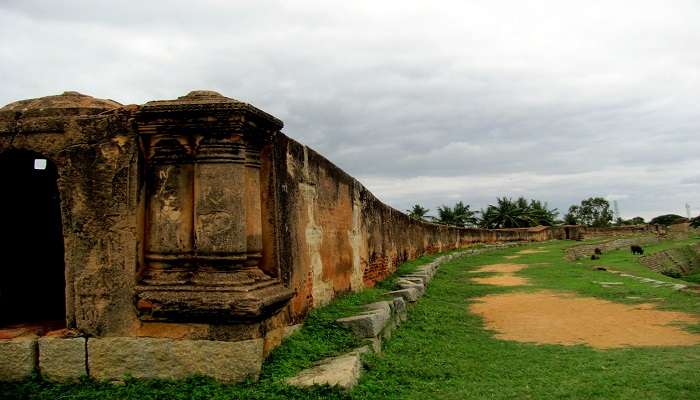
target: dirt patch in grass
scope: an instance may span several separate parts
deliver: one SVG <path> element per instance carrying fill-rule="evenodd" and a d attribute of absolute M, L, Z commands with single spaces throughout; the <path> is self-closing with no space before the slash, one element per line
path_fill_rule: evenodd
<path fill-rule="evenodd" d="M 549 251 L 545 250 L 541 250 L 527 249 L 526 250 L 522 250 L 517 252 L 517 254 L 525 254 L 523 255 L 531 254 L 546 253 Z"/>
<path fill-rule="evenodd" d="M 472 281 L 483 284 L 502 286 L 517 286 L 526 285 L 530 282 L 526 278 L 515 276 L 514 273 L 528 267 L 528 264 L 492 264 L 490 265 L 485 265 L 471 272 L 477 273 L 484 272 L 497 273 L 497 275 L 485 277 L 478 277 L 472 278 Z"/>
<path fill-rule="evenodd" d="M 700 322 L 699 318 L 687 313 L 657 310 L 653 305 L 629 305 L 611 302 L 590 297 L 578 297 L 572 294 L 544 291 L 533 293 L 514 293 L 491 295 L 479 298 L 469 307 L 470 311 L 484 318 L 486 327 L 497 332 L 495 336 L 501 339 L 544 344 L 578 345 L 583 344 L 602 349 L 606 349 L 633 346 L 688 346 L 700 343 L 700 335 L 684 331 L 678 324 Z"/>
<path fill-rule="evenodd" d="M 511 274 L 505 274 L 488 277 L 476 277 L 471 279 L 478 283 L 491 285 L 502 286 L 517 286 L 526 285 L 530 282 L 526 278 L 515 276 Z"/>
<path fill-rule="evenodd" d="M 496 264 L 484 265 L 473 271 L 476 272 L 485 272 L 506 273 L 513 273 L 519 271 L 528 267 L 528 264 L 521 264 L 504 263 L 500 264 Z"/>
<path fill-rule="evenodd" d="M 504 256 L 505 259 L 516 259 L 520 257 L 520 255 L 511 255 L 507 256 Z"/>

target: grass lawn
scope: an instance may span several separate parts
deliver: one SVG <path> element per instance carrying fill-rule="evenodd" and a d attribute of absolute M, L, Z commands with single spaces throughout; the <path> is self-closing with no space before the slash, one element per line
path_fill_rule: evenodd
<path fill-rule="evenodd" d="M 657 303 L 659 308 L 700 313 L 700 296 L 675 291 L 592 269 L 593 265 L 602 265 L 634 274 L 667 281 L 684 282 L 645 270 L 627 250 L 605 253 L 601 260 L 569 262 L 563 259 L 563 249 L 577 243 L 558 241 L 500 250 L 461 258 L 442 265 L 421 301 L 409 310 L 410 316 L 384 345 L 384 353 L 367 357 L 368 367 L 359 384 L 350 393 L 324 386 L 306 390 L 285 386 L 280 381 L 323 357 L 345 351 L 359 345 L 355 339 L 333 323 L 335 318 L 353 313 L 361 304 L 376 300 L 391 284 L 390 280 L 377 288 L 344 297 L 312 314 L 301 331 L 288 339 L 265 363 L 260 382 L 235 385 L 221 385 L 207 379 L 193 379 L 185 381 L 128 381 L 122 387 L 88 381 L 71 385 L 53 385 L 36 379 L 17 384 L 0 384 L 0 398 L 73 399 L 227 399 L 231 398 L 282 399 L 286 398 L 423 399 L 674 399 L 700 399 L 700 345 L 685 347 L 653 347 L 598 350 L 585 346 L 542 345 L 494 339 L 493 333 L 484 328 L 482 319 L 467 310 L 471 301 L 484 295 L 517 291 L 552 290 L 574 292 L 582 296 L 591 296 L 624 303 Z M 482 265 L 497 263 L 547 264 L 534 265 L 516 274 L 529 279 L 531 284 L 523 287 L 498 287 L 473 283 L 469 278 L 482 275 L 468 272 Z M 546 253 L 527 254 L 512 260 L 502 258 L 526 248 L 547 250 Z M 681 242 L 666 242 L 645 247 L 646 253 L 677 245 Z M 625 284 L 605 289 L 594 281 L 617 281 Z M 400 267 L 407 271 L 430 258 L 425 258 Z M 697 325 L 688 329 L 700 331 Z"/>

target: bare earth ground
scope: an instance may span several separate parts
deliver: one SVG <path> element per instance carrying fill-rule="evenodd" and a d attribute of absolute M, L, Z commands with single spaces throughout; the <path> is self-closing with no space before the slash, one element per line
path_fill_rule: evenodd
<path fill-rule="evenodd" d="M 504 256 L 505 259 L 516 259 L 520 257 L 520 255 L 507 255 L 509 256 Z"/>
<path fill-rule="evenodd" d="M 527 250 L 522 250 L 517 252 L 517 254 L 525 254 L 523 255 L 532 254 L 542 253 L 546 253 L 549 251 L 544 250 L 540 250 L 526 249 Z"/>
<path fill-rule="evenodd" d="M 478 277 L 472 278 L 473 281 L 478 283 L 499 286 L 519 286 L 526 285 L 530 282 L 526 278 L 515 276 L 511 274 L 504 274 L 495 276 L 487 277 Z"/>
<path fill-rule="evenodd" d="M 492 264 L 483 266 L 471 272 L 494 272 L 499 274 L 497 275 L 486 277 L 479 277 L 471 278 L 474 282 L 491 285 L 500 286 L 517 286 L 526 285 L 530 282 L 525 278 L 516 276 L 512 273 L 514 273 L 528 267 L 528 264 Z"/>
<path fill-rule="evenodd" d="M 495 264 L 485 265 L 473 271 L 476 272 L 485 272 L 508 273 L 513 273 L 524 269 L 528 267 L 528 264 L 501 263 L 503 264 Z"/>
<path fill-rule="evenodd" d="M 545 344 L 556 344 L 571 345 L 584 344 L 601 349 L 616 348 L 630 346 L 686 346 L 700 343 L 700 335 L 681 330 L 678 323 L 697 323 L 699 319 L 687 313 L 656 310 L 653 305 L 626 305 L 589 297 L 578 297 L 572 294 L 547 291 L 533 293 L 513 293 L 490 295 L 476 299 L 476 302 L 470 305 L 470 311 L 484 318 L 486 327 L 497 332 L 496 337 L 502 339 Z"/>

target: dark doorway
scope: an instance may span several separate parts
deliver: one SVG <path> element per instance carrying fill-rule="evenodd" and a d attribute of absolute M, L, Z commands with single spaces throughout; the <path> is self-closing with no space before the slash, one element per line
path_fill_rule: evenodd
<path fill-rule="evenodd" d="M 0 232 L 0 325 L 5 327 L 18 325 L 35 328 L 40 333 L 65 326 L 65 276 L 64 253 L 59 193 L 57 187 L 57 171 L 54 164 L 40 155 L 29 151 L 11 150 L 0 155 L 0 218 L 2 222 Z"/>

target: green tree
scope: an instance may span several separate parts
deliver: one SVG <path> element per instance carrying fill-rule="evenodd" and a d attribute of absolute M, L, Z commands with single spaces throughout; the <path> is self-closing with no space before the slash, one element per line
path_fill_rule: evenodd
<path fill-rule="evenodd" d="M 527 200 L 523 196 L 514 201 L 507 197 L 497 198 L 497 204 L 488 206 L 486 210 L 481 209 L 481 217 L 480 226 L 493 229 L 502 228 L 509 228 L 528 227 L 540 225 L 550 226 L 554 224 L 559 212 L 555 209 L 549 209 L 547 203 L 536 200 Z"/>
<path fill-rule="evenodd" d="M 644 224 L 645 222 L 644 218 L 639 216 L 638 216 L 626 221 L 630 223 L 628 224 L 635 225 Z"/>
<path fill-rule="evenodd" d="M 615 220 L 615 224 L 619 226 L 634 225 L 638 225 L 643 224 L 645 223 L 644 218 L 638 216 L 627 220 L 625 220 L 620 217 L 619 217 Z"/>
<path fill-rule="evenodd" d="M 699 216 L 692 218 L 689 220 L 690 224 L 690 226 L 696 228 L 700 228 L 700 216 Z"/>
<path fill-rule="evenodd" d="M 409 217 L 419 220 L 423 220 L 426 216 L 429 211 L 429 209 L 427 209 L 417 204 L 415 204 L 411 210 L 406 210 L 407 214 L 408 212 Z"/>
<path fill-rule="evenodd" d="M 529 214 L 532 221 L 535 226 L 540 225 L 547 226 L 551 226 L 556 224 L 557 218 L 559 214 L 558 210 L 555 208 L 549 210 L 547 202 L 542 202 L 538 200 L 530 200 L 529 209 Z"/>
<path fill-rule="evenodd" d="M 688 219 L 679 215 L 673 214 L 666 214 L 655 217 L 648 223 L 653 224 L 666 225 L 666 226 L 678 223 L 688 222 Z"/>
<path fill-rule="evenodd" d="M 569 225 L 578 225 L 577 215 L 578 211 L 578 206 L 571 206 L 568 213 L 564 215 L 564 221 L 563 219 L 564 224 Z"/>
<path fill-rule="evenodd" d="M 518 200 L 514 201 L 511 198 L 503 197 L 497 199 L 496 205 L 490 204 L 485 210 L 481 209 L 481 226 L 487 228 L 493 229 L 504 228 L 514 228 L 531 226 L 526 212 L 527 210 L 522 207 L 523 203 Z"/>
<path fill-rule="evenodd" d="M 476 224 L 477 220 L 475 216 L 475 212 L 470 210 L 470 205 L 465 205 L 462 201 L 458 201 L 452 208 L 445 205 L 437 208 L 438 216 L 437 221 L 444 224 L 457 226 L 459 227 L 472 226 Z"/>
<path fill-rule="evenodd" d="M 592 197 L 581 201 L 580 205 L 572 205 L 569 209 L 568 213 L 565 217 L 565 221 L 568 223 L 574 221 L 578 224 L 595 227 L 602 227 L 609 226 L 613 219 L 613 214 L 610 208 L 610 204 L 606 199 L 599 197 Z"/>

